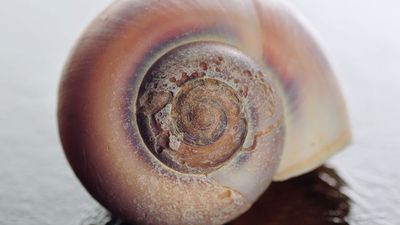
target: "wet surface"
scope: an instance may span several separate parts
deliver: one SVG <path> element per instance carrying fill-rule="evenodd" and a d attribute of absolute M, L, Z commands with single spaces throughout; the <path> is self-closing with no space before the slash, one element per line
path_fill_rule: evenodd
<path fill-rule="evenodd" d="M 323 224 L 378 225 L 400 225 L 400 132 L 398 120 L 400 113 L 400 80 L 398 62 L 400 58 L 400 25 L 399 2 L 393 0 L 371 1 L 355 0 L 319 1 L 292 0 L 295 6 L 307 17 L 318 32 L 337 74 L 348 104 L 354 136 L 352 145 L 329 161 L 327 166 L 337 172 L 324 168 L 286 182 L 273 184 L 257 205 L 248 213 L 230 224 L 276 224 L 306 225 Z M 2 28 L 0 41 L 0 225 L 50 225 L 54 224 L 79 225 L 123 225 L 122 221 L 115 219 L 111 222 L 108 215 L 86 192 L 75 177 L 65 159 L 59 142 L 55 114 L 56 97 L 60 72 L 69 51 L 77 37 L 91 19 L 108 4 L 111 0 L 81 1 L 76 0 L 62 1 L 30 1 L 16 0 L 5 3 L 0 9 L 0 24 Z M 242 222 L 247 219 L 252 222 Z"/>

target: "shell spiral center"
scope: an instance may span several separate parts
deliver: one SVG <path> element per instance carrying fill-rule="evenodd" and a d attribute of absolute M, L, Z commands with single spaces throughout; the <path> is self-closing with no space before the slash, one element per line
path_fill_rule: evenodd
<path fill-rule="evenodd" d="M 142 137 L 149 150 L 162 162 L 171 168 L 184 173 L 206 173 L 217 169 L 244 148 L 244 144 L 251 130 L 252 119 L 251 114 L 252 109 L 249 97 L 251 85 L 258 86 L 265 83 L 257 65 L 242 53 L 228 46 L 214 43 L 192 43 L 174 49 L 167 53 L 155 62 L 147 72 L 141 84 L 136 103 L 137 109 L 136 113 L 138 127 Z M 263 93 L 267 95 L 272 93 Z"/>

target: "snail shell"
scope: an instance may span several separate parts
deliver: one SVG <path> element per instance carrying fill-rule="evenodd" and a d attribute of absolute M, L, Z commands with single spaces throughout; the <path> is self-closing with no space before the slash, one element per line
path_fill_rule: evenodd
<path fill-rule="evenodd" d="M 328 63 L 298 16 L 284 4 L 273 0 L 255 1 L 217 1 L 213 0 L 183 1 L 176 0 L 156 1 L 119 0 L 115 2 L 94 21 L 81 38 L 67 63 L 60 86 L 58 115 L 61 138 L 68 160 L 78 177 L 93 197 L 115 214 L 140 224 L 221 224 L 233 219 L 247 210 L 268 186 L 272 179 L 281 180 L 306 172 L 320 165 L 332 154 L 349 142 L 350 135 L 344 103 Z"/>

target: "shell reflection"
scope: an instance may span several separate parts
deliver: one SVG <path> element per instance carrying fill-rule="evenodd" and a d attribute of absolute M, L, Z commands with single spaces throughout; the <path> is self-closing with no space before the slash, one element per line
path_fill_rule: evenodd
<path fill-rule="evenodd" d="M 349 199 L 341 190 L 345 185 L 344 181 L 338 176 L 334 170 L 323 166 L 307 174 L 284 182 L 273 183 L 263 195 L 252 207 L 249 211 L 228 225 L 246 225 L 250 224 L 255 225 L 291 225 L 295 224 L 314 225 L 348 225 L 347 219 L 350 209 Z"/>

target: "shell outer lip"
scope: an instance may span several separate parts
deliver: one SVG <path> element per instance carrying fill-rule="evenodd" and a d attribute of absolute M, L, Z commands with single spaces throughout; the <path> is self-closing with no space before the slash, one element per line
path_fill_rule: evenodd
<path fill-rule="evenodd" d="M 318 168 L 318 167 L 322 166 L 325 162 L 336 154 L 337 154 L 341 151 L 345 150 L 346 147 L 351 144 L 352 140 L 352 135 L 350 129 L 344 131 L 336 140 L 329 144 L 324 148 L 316 154 L 311 157 L 307 158 L 307 159 L 296 163 L 282 171 L 276 173 L 273 179 L 274 182 L 284 181 L 301 175 Z"/>

